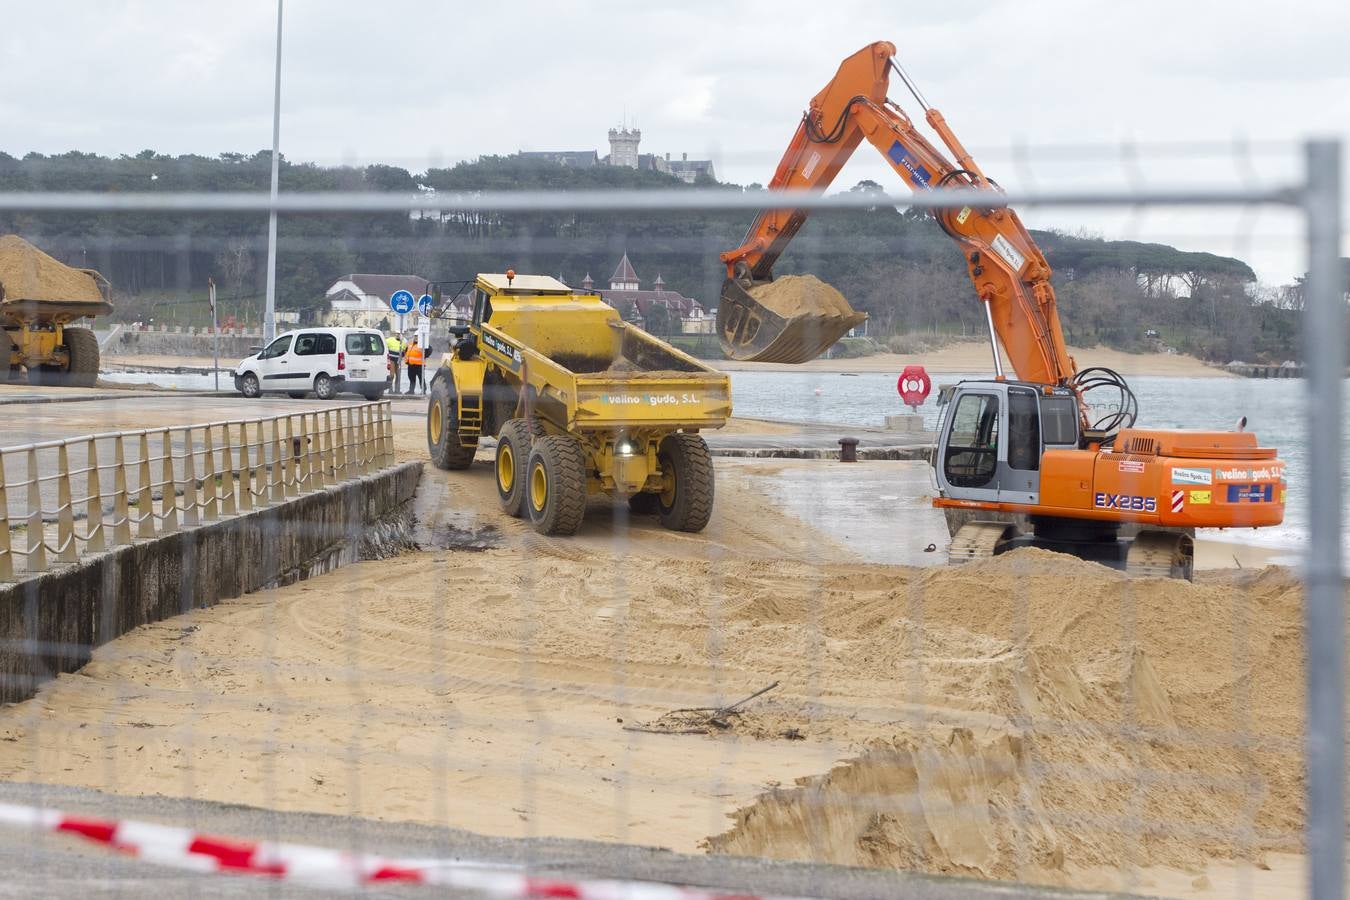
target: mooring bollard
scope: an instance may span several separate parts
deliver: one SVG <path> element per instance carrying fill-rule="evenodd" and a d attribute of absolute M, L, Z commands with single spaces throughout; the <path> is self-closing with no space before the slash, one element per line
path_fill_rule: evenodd
<path fill-rule="evenodd" d="M 856 452 L 859 441 L 857 438 L 849 437 L 845 437 L 838 440 L 840 447 L 840 461 L 850 463 L 858 461 Z"/>

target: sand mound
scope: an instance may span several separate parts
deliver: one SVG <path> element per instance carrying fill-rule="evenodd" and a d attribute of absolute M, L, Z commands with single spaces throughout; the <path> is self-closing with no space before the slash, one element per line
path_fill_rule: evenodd
<path fill-rule="evenodd" d="M 103 298 L 94 279 L 83 271 L 63 264 L 16 235 L 0 235 L 0 300 L 77 301 L 101 302 Z"/>
<path fill-rule="evenodd" d="M 785 318 L 808 314 L 821 315 L 831 317 L 847 317 L 857 315 L 838 289 L 812 275 L 785 275 L 767 283 L 754 286 L 749 292 L 756 301 L 771 311 Z"/>

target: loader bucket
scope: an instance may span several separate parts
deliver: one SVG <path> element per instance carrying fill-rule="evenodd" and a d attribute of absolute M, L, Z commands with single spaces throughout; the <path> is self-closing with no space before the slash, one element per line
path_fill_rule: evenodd
<path fill-rule="evenodd" d="M 853 310 L 837 290 L 813 276 L 782 276 L 774 281 L 754 283 L 748 291 L 738 280 L 729 278 L 724 283 L 718 309 L 717 324 L 724 356 L 734 360 L 799 364 L 817 358 L 848 332 L 866 319 L 867 315 Z"/>

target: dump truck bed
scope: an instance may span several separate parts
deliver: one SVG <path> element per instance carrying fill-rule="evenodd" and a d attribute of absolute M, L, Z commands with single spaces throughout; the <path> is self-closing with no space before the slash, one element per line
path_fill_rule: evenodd
<path fill-rule="evenodd" d="M 606 340 L 594 340 L 590 346 L 580 346 L 573 331 L 568 345 L 545 353 L 531 348 L 512 335 L 485 324 L 483 328 L 483 349 L 537 389 L 539 412 L 566 430 L 609 430 L 648 427 L 687 430 L 717 428 L 725 424 L 731 410 L 729 377 L 626 322 L 611 319 L 603 323 Z M 547 315 L 540 315 L 531 323 L 537 327 L 548 325 Z"/>
<path fill-rule="evenodd" d="M 79 318 L 108 314 L 112 309 L 107 281 L 95 270 L 67 266 L 16 235 L 0 235 L 0 326 L 13 326 L 27 322 L 68 322 Z"/>

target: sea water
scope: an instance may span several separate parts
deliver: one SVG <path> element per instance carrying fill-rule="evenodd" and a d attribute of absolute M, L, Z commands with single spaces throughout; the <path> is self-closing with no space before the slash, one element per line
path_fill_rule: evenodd
<path fill-rule="evenodd" d="M 1203 529 L 1198 536 L 1293 550 L 1307 541 L 1307 501 L 1310 489 L 1325 489 L 1326 485 L 1310 485 L 1307 475 L 1307 415 L 1336 415 L 1315 403 L 1309 404 L 1304 380 L 1153 376 L 1137 376 L 1126 379 L 1138 399 L 1138 425 L 1144 427 L 1231 430 L 1244 415 L 1247 430 L 1255 432 L 1262 446 L 1274 447 L 1287 465 L 1288 490 L 1284 524 L 1264 529 Z M 736 416 L 838 425 L 882 427 L 886 415 L 908 412 L 896 392 L 897 374 L 875 373 L 844 374 L 813 371 L 792 372 L 731 372 Z M 988 375 L 935 374 L 933 392 L 920 410 L 928 430 L 936 430 L 940 413 L 936 403 L 939 385 Z M 1337 416 L 1344 441 L 1350 441 L 1350 415 Z M 1342 492 L 1345 520 L 1350 523 L 1350 503 Z M 1350 387 L 1345 392 L 1346 409 L 1350 409 Z M 1343 546 L 1350 547 L 1343 529 Z"/>

